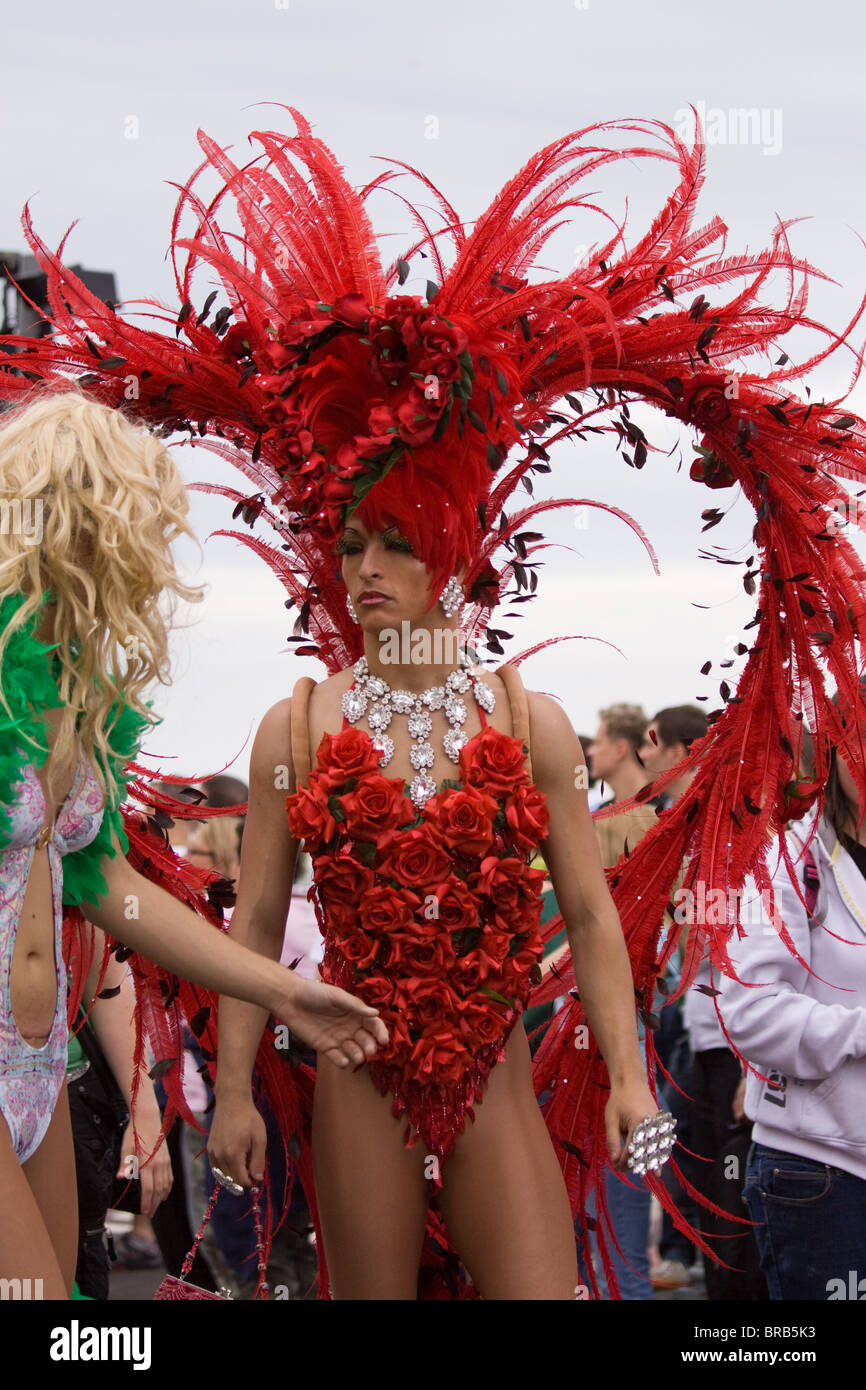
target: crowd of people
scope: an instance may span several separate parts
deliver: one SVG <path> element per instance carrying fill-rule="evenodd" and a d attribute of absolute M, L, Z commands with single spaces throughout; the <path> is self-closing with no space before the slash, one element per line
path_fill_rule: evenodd
<path fill-rule="evenodd" d="M 732 953 L 739 978 L 720 977 L 705 957 L 690 988 L 677 996 L 678 971 L 669 965 L 655 1042 L 660 1096 L 677 1121 L 682 1171 L 706 1205 L 664 1173 L 682 1214 L 707 1242 L 700 1253 L 666 1212 L 660 1212 L 658 1240 L 650 1244 L 650 1193 L 634 1177 L 613 1210 L 621 1252 L 616 1265 L 623 1299 L 652 1299 L 654 1291 L 704 1287 L 708 1300 L 819 1299 L 852 1297 L 850 1272 L 859 1270 L 866 1247 L 866 1177 L 862 1089 L 866 1074 L 866 975 L 863 964 L 866 928 L 866 823 L 850 765 L 833 747 L 823 816 L 807 815 L 788 826 L 795 872 L 791 878 L 776 843 L 771 857 L 773 900 L 751 883 L 742 893 L 740 918 L 745 930 Z M 650 720 L 640 706 L 623 703 L 602 710 L 597 734 L 580 739 L 587 751 L 592 809 L 627 800 L 663 773 L 683 762 L 693 742 L 707 733 L 706 715 L 695 705 L 664 708 Z M 596 823 L 605 862 L 610 867 L 687 788 L 695 770 L 669 783 L 666 791 Z M 666 918 L 666 929 L 676 934 L 680 961 L 697 911 L 693 901 L 684 923 Z M 812 776 L 811 738 L 805 733 L 803 774 Z"/>

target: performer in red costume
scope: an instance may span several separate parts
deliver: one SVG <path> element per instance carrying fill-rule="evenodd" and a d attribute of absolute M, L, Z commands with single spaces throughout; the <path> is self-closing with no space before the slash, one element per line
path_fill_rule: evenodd
<path fill-rule="evenodd" d="M 369 530 L 354 512 L 338 543 L 346 589 L 364 635 L 365 655 L 315 688 L 307 677 L 265 717 L 254 749 L 246 857 L 238 901 L 240 940 L 271 955 L 279 949 L 298 839 L 311 852 L 325 952 L 321 975 L 378 1007 L 390 1039 L 364 1070 L 317 1075 L 312 1126 L 315 1195 L 332 1289 L 341 1298 L 415 1298 L 428 1207 L 432 1194 L 449 1238 L 484 1298 L 573 1298 L 578 1281 L 573 1226 L 565 1182 L 533 1091 L 528 1044 L 519 1017 L 541 972 L 540 896 L 544 873 L 528 866 L 541 845 L 568 928 L 584 1007 L 609 1067 L 612 1085 L 606 1108 L 609 1156 L 624 1167 L 623 1141 L 657 1108 L 648 1088 L 637 1040 L 631 971 L 579 775 L 585 760 L 567 717 L 549 696 L 525 693 L 513 666 L 483 678 L 458 648 L 459 580 L 431 595 L 429 570 L 394 529 Z M 264 1125 L 251 1101 L 250 1076 L 264 1015 L 221 1003 L 217 1108 L 209 1146 L 214 1161 L 244 1186 L 253 1181 L 264 1156 Z M 295 780 L 286 827 L 273 772 L 290 758 Z M 388 660 L 388 645 L 404 624 L 413 641 L 396 664 Z"/>
<path fill-rule="evenodd" d="M 46 271 L 56 338 L 14 347 L 13 366 L 50 379 L 72 371 L 88 391 L 235 462 L 253 483 L 253 496 L 220 487 L 249 526 L 269 520 L 280 543 L 242 536 L 282 580 L 298 613 L 297 652 L 318 654 L 329 676 L 313 690 L 306 680 L 264 717 L 256 742 L 240 895 L 231 935 L 278 956 L 296 846 L 302 837 L 314 855 L 316 904 L 327 945 L 322 973 L 380 1007 L 390 1041 L 363 1071 L 319 1075 L 311 1125 L 311 1072 L 275 1062 L 280 1041 L 261 1012 L 222 1002 L 213 1154 L 223 1181 L 245 1187 L 261 1174 L 264 1132 L 248 1091 L 252 1065 L 284 1128 L 300 1135 L 298 1166 L 318 1229 L 323 1289 L 345 1297 L 414 1297 L 420 1255 L 424 1291 L 502 1297 L 571 1297 L 576 1276 L 571 1226 L 609 1160 L 630 1161 L 668 1205 L 655 1171 L 671 1134 L 635 1143 L 634 1125 L 656 1109 L 638 1069 L 634 998 L 648 1023 L 647 1066 L 653 1076 L 651 995 L 675 940 L 658 945 L 663 913 L 685 860 L 684 886 L 737 894 L 749 874 L 767 888 L 770 838 L 823 792 L 824 767 L 809 786 L 795 785 L 799 719 L 845 744 L 866 794 L 861 719 L 842 729 L 825 687 L 825 664 L 860 714 L 857 647 L 866 575 L 853 549 L 828 523 L 843 478 L 863 481 L 866 427 L 839 404 L 796 399 L 790 385 L 842 343 L 862 313 L 800 366 L 780 354 L 779 339 L 798 324 L 823 332 L 805 313 L 811 267 L 792 255 L 783 223 L 765 252 L 727 258 L 722 219 L 693 227 L 705 152 L 660 123 L 631 121 L 572 132 L 535 154 L 467 233 L 450 203 L 416 170 L 442 226 L 403 199 L 420 231 L 417 243 L 383 269 L 364 203 L 398 176 L 391 168 L 358 192 L 298 111 L 295 135 L 255 131 L 262 154 L 241 167 L 200 131 L 205 160 L 181 193 L 171 241 L 189 255 L 177 278 L 180 312 L 150 306 L 168 332 L 140 328 L 96 300 L 23 220 L 30 245 Z M 554 699 L 524 690 L 515 669 L 535 648 L 482 677 L 474 657 L 483 635 L 502 654 L 490 612 L 505 594 L 523 602 L 535 593 L 541 534 L 525 528 L 548 508 L 605 503 L 565 496 L 503 511 L 517 486 L 550 469 L 552 443 L 610 430 L 629 465 L 642 470 L 653 448 L 628 407 L 648 402 L 699 433 L 691 479 L 716 491 L 739 484 L 756 509 L 755 546 L 742 580 L 758 600 L 753 647 L 735 694 L 723 679 L 708 733 L 646 795 L 695 768 L 690 788 L 604 880 L 582 784 L 582 749 Z M 565 277 L 528 279 L 552 230 L 582 204 L 581 181 L 619 159 L 663 159 L 679 180 L 651 227 L 629 246 L 624 224 Z M 546 924 L 545 940 L 566 925 L 573 960 L 539 978 L 538 879 L 528 862 L 541 848 L 563 913 Z M 697 923 L 690 937 L 681 988 L 688 987 L 705 951 L 724 974 L 739 907 L 727 924 Z M 553 1019 L 530 1066 L 520 1012 L 570 991 L 574 997 Z M 179 999 L 213 1052 L 213 1017 L 182 989 Z M 425 297 L 399 293 L 419 254 L 430 268 Z M 216 272 L 228 303 L 214 289 L 196 313 L 195 268 Z M 461 635 L 457 653 L 422 647 L 441 628 Z M 221 214 L 230 196 L 242 221 L 240 254 Z M 218 192 L 205 200 L 196 184 L 206 167 L 222 176 Z M 598 1189 L 599 1247 L 609 1276 L 603 1193 Z M 781 306 L 765 299 L 772 271 L 784 271 Z M 178 236 L 180 217 L 193 213 L 194 236 Z M 776 366 L 759 372 L 753 358 L 773 351 Z"/>

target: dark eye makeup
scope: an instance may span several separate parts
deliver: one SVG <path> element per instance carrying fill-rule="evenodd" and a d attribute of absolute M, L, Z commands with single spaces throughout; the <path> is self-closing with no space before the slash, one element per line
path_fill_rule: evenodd
<path fill-rule="evenodd" d="M 398 533 L 387 532 L 384 536 L 385 543 L 388 548 L 398 549 L 412 553 L 414 548 L 407 539 Z M 357 553 L 363 548 L 356 539 L 344 536 L 340 536 L 335 545 L 335 553 L 340 554 L 350 554 Z"/>

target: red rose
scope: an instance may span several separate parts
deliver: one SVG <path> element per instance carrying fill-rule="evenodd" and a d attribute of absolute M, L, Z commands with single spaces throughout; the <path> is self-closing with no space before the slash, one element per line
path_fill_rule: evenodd
<path fill-rule="evenodd" d="M 525 766 L 522 742 L 517 737 L 505 735 L 488 723 L 479 735 L 461 748 L 459 756 L 460 769 L 464 783 L 468 786 L 477 786 L 496 795 L 511 792 L 514 787 L 530 781 Z"/>
<path fill-rule="evenodd" d="M 343 478 L 330 471 L 323 477 L 321 485 L 321 492 L 324 507 L 333 512 L 338 512 L 353 498 L 355 482 L 350 478 Z"/>
<path fill-rule="evenodd" d="M 514 847 L 520 850 L 535 849 L 546 837 L 549 825 L 549 817 L 546 794 L 532 784 L 517 787 L 507 799 L 504 808 L 509 837 Z"/>
<path fill-rule="evenodd" d="M 468 1001 L 461 1009 L 463 1023 L 468 1031 L 469 1043 L 473 1049 L 497 1043 L 503 1038 L 508 1028 L 509 1019 L 505 1014 L 498 1011 L 497 1006 L 491 1001 L 487 1006 L 477 1001 Z"/>
<path fill-rule="evenodd" d="M 397 428 L 397 421 L 390 406 L 380 398 L 376 398 L 371 403 L 368 413 L 368 427 L 372 436 L 380 436 L 395 432 Z"/>
<path fill-rule="evenodd" d="M 477 949 L 479 953 L 485 954 L 499 965 L 506 960 L 511 944 L 513 934 L 496 930 L 486 927 L 479 938 Z"/>
<path fill-rule="evenodd" d="M 402 973 L 441 976 L 451 967 L 455 958 L 450 939 L 446 936 L 425 938 L 409 932 L 397 932 L 387 938 L 387 968 L 399 967 Z"/>
<path fill-rule="evenodd" d="M 470 878 L 470 885 L 474 891 L 489 896 L 497 907 L 505 905 L 516 910 L 525 902 L 538 897 L 541 885 L 546 877 L 544 870 L 534 869 L 515 856 L 500 857 L 489 855 L 481 861 L 479 868 Z"/>
<path fill-rule="evenodd" d="M 510 958 L 508 964 L 513 974 L 517 977 L 527 976 L 538 962 L 541 952 L 541 948 L 532 949 L 524 948 Z"/>
<path fill-rule="evenodd" d="M 435 376 L 442 385 L 459 380 L 462 370 L 462 365 L 455 357 L 439 354 L 433 357 L 431 365 L 431 374 Z"/>
<path fill-rule="evenodd" d="M 264 347 L 263 351 L 273 367 L 279 371 L 298 360 L 298 351 L 277 342 L 271 342 Z M 249 328 L 239 338 L 232 341 L 237 345 L 231 349 L 234 355 L 241 356 L 244 352 L 244 341 L 249 339 Z M 284 386 L 288 383 L 284 382 Z"/>
<path fill-rule="evenodd" d="M 381 1014 L 389 1035 L 388 1043 L 376 1054 L 375 1062 L 394 1063 L 402 1067 L 411 1045 L 409 1030 L 405 1015 L 394 1007 L 393 1002 Z"/>
<path fill-rule="evenodd" d="M 487 982 L 491 974 L 498 975 L 499 963 L 476 948 L 457 960 L 452 977 L 456 986 L 466 994 L 476 991 L 483 983 Z"/>
<path fill-rule="evenodd" d="M 306 847 L 311 850 L 333 839 L 336 832 L 336 823 L 327 803 L 327 791 L 314 769 L 310 775 L 307 786 L 300 787 L 286 798 L 286 805 L 290 830 L 295 839 L 306 841 Z"/>
<path fill-rule="evenodd" d="M 467 854 L 481 854 L 489 848 L 493 840 L 493 820 L 499 808 L 493 797 L 473 785 L 462 789 L 450 788 L 439 798 L 426 803 L 424 813 L 428 820 L 436 824 L 446 844 Z"/>
<path fill-rule="evenodd" d="M 337 937 L 341 938 L 346 936 L 356 929 L 359 919 L 358 909 L 355 903 L 329 898 L 326 902 L 326 914 L 329 927 Z"/>
<path fill-rule="evenodd" d="M 449 1026 L 436 1023 L 428 1025 L 421 1037 L 413 1046 L 408 1065 L 409 1074 L 419 1081 L 447 1086 L 459 1083 L 473 1059 L 461 1040 L 455 1036 Z"/>
<path fill-rule="evenodd" d="M 331 790 L 344 785 L 347 781 L 378 771 L 380 754 L 373 746 L 369 735 L 361 729 L 350 728 L 334 734 L 325 733 L 319 746 L 317 756 L 318 775 L 322 785 Z"/>
<path fill-rule="evenodd" d="M 506 931 L 509 935 L 520 934 L 532 934 L 537 931 L 539 925 L 542 905 L 540 898 L 526 897 L 516 897 L 513 901 L 505 903 L 495 902 L 490 925 L 492 929 Z"/>
<path fill-rule="evenodd" d="M 437 831 L 427 823 L 406 832 L 386 846 L 377 865 L 377 871 L 382 875 L 405 885 L 416 887 L 428 885 L 432 887 L 448 878 L 451 872 L 451 860 Z"/>
<path fill-rule="evenodd" d="M 361 923 L 365 930 L 374 935 L 388 934 L 402 929 L 409 930 L 413 924 L 415 911 L 420 904 L 420 899 L 414 894 L 407 892 L 402 893 L 381 884 L 375 884 L 360 897 L 357 908 Z"/>
<path fill-rule="evenodd" d="M 236 357 L 244 356 L 248 349 L 248 345 L 253 341 L 253 335 L 248 322 L 241 320 L 233 325 L 225 334 L 222 339 L 222 345 L 227 354 Z"/>
<path fill-rule="evenodd" d="M 430 311 L 418 324 L 424 345 L 429 352 L 445 354 L 449 356 L 457 356 L 469 347 L 469 338 L 467 332 L 453 321 L 447 322 L 434 311 Z"/>
<path fill-rule="evenodd" d="M 478 900 L 469 887 L 463 880 L 452 874 L 447 882 L 436 886 L 435 895 L 437 905 L 434 920 L 438 925 L 438 929 L 450 932 L 473 928 L 479 925 L 479 905 Z"/>
<path fill-rule="evenodd" d="M 397 410 L 400 438 L 411 446 L 418 447 L 430 442 L 437 426 L 444 402 L 434 397 L 428 398 L 419 386 L 414 386 Z"/>
<path fill-rule="evenodd" d="M 422 976 L 412 975 L 398 982 L 395 993 L 395 1007 L 408 1017 L 416 1019 L 424 1025 L 443 1020 L 457 1013 L 460 1001 L 446 982 L 433 976 Z"/>
<path fill-rule="evenodd" d="M 482 964 L 477 951 L 473 950 L 458 959 L 452 975 L 454 986 L 465 996 L 475 992 L 479 987 L 485 977 L 482 973 Z"/>
<path fill-rule="evenodd" d="M 361 929 L 357 928 L 340 941 L 340 948 L 345 958 L 360 969 L 368 968 L 376 958 L 379 948 L 380 942 Z"/>
<path fill-rule="evenodd" d="M 392 1004 L 394 997 L 394 986 L 391 980 L 379 974 L 374 974 L 358 981 L 354 988 L 357 995 L 366 1003 L 375 1008 L 386 1009 Z"/>
<path fill-rule="evenodd" d="M 406 355 L 406 350 L 398 325 L 379 316 L 371 315 L 368 321 L 367 335 L 374 350 L 381 360 L 380 365 L 385 380 L 391 385 L 398 378 Z"/>
<path fill-rule="evenodd" d="M 314 878 L 323 903 L 328 905 L 335 901 L 341 901 L 356 907 L 361 896 L 373 887 L 374 875 L 370 869 L 349 855 L 333 856 L 329 854 L 314 858 L 312 863 Z"/>
<path fill-rule="evenodd" d="M 690 468 L 690 479 L 700 482 L 712 489 L 719 489 L 734 486 L 737 480 L 730 468 L 718 455 L 705 449 L 703 454 L 694 460 Z"/>
<path fill-rule="evenodd" d="M 683 409 L 690 421 L 704 429 L 709 429 L 727 420 L 731 413 L 729 401 L 725 394 L 724 385 L 705 382 L 691 390 L 685 389 L 683 400 Z"/>
<path fill-rule="evenodd" d="M 364 328 L 369 314 L 369 307 L 360 293 L 354 292 L 342 294 L 335 302 L 331 310 L 333 319 L 354 328 Z"/>
<path fill-rule="evenodd" d="M 359 459 L 354 443 L 348 441 L 341 444 L 336 451 L 335 464 L 335 471 L 338 476 L 347 480 L 353 480 L 370 470 L 364 461 Z"/>
<path fill-rule="evenodd" d="M 353 792 L 345 794 L 341 799 L 347 832 L 355 839 L 377 840 L 387 831 L 404 825 L 415 820 L 415 807 L 403 794 L 404 783 L 402 779 L 387 778 L 378 773 L 366 773 L 358 783 Z"/>

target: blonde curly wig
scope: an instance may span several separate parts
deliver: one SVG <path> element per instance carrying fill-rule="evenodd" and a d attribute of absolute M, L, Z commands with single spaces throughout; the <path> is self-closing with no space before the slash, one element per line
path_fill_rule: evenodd
<path fill-rule="evenodd" d="M 181 534 L 197 539 L 186 519 L 190 505 L 178 469 L 162 440 L 118 411 L 98 403 L 71 384 L 69 389 L 47 391 L 41 386 L 0 419 L 0 551 L 0 598 L 22 593 L 27 597 L 0 638 L 0 667 L 10 633 L 33 616 L 49 589 L 46 622 L 34 631 L 39 640 L 59 643 L 58 691 L 63 707 L 56 738 L 44 770 L 50 785 L 51 773 L 74 762 L 76 735 L 106 794 L 101 761 L 107 762 L 110 711 L 118 699 L 151 724 L 159 722 L 141 697 L 154 680 L 170 685 L 168 643 L 178 599 L 196 603 L 204 598 L 204 586 L 190 586 L 180 579 L 169 546 Z M 28 524 L 8 525 L 17 512 Z M 167 599 L 167 617 L 158 607 L 163 596 Z"/>

